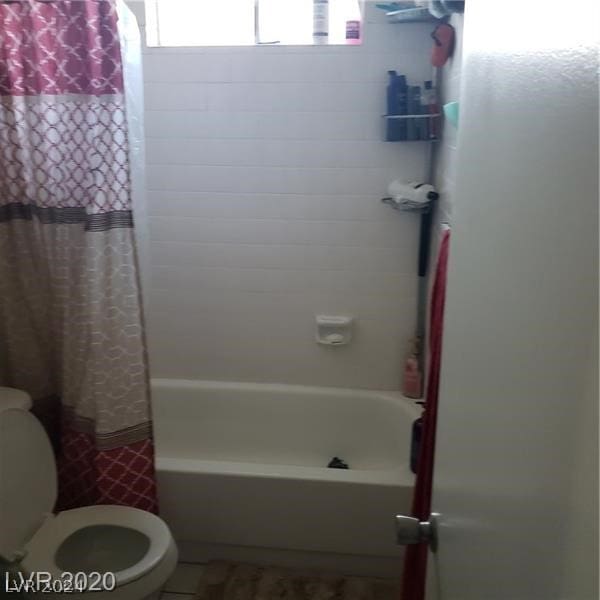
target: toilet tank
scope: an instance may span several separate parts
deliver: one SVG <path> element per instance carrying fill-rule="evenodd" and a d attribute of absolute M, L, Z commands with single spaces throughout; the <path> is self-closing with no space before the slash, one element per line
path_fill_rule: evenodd
<path fill-rule="evenodd" d="M 40 422 L 29 412 L 16 408 L 0 410 L 0 558 L 11 563 L 22 556 L 26 545 L 53 509 L 57 496 L 57 475 L 53 451 L 49 440 Z"/>

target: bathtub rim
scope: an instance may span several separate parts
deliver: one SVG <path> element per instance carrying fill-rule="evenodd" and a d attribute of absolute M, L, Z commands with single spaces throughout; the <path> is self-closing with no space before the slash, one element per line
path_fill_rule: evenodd
<path fill-rule="evenodd" d="M 222 390 L 237 391 L 260 391 L 266 389 L 272 392 L 294 392 L 307 395 L 321 394 L 325 396 L 343 395 L 352 398 L 357 398 L 366 396 L 376 397 L 404 405 L 418 417 L 422 408 L 416 403 L 423 402 L 423 398 L 415 399 L 404 396 L 400 390 L 388 390 L 353 388 L 326 386 L 311 386 L 300 384 L 292 384 L 273 382 L 235 382 L 219 380 L 208 380 L 176 378 L 152 377 L 150 381 L 151 391 L 155 389 L 183 389 L 188 390 L 217 388 Z"/>
<path fill-rule="evenodd" d="M 319 467 L 245 461 L 220 460 L 164 455 L 157 451 L 156 460 L 156 469 L 184 474 L 200 473 L 226 477 L 278 478 L 319 482 L 331 484 L 401 486 L 414 486 L 415 476 L 406 465 L 400 468 L 386 469 L 334 469 Z M 309 396 L 319 395 L 327 397 L 374 398 L 396 406 L 401 405 L 410 418 L 419 418 L 422 410 L 415 399 L 408 398 L 399 391 L 312 386 L 296 384 L 221 381 L 215 380 L 199 380 L 164 378 L 151 378 L 151 388 L 159 390 L 184 390 L 188 391 L 217 389 L 221 391 L 244 392 L 292 393 Z"/>

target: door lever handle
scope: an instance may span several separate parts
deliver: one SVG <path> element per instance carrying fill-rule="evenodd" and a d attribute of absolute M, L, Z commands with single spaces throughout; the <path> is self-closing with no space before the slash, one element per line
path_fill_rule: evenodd
<path fill-rule="evenodd" d="M 431 550 L 435 552 L 437 548 L 437 520 L 438 514 L 432 513 L 429 518 L 429 521 L 420 521 L 416 518 L 403 515 L 395 515 L 396 535 L 396 541 L 398 545 L 409 545 L 423 543 L 429 544 Z"/>

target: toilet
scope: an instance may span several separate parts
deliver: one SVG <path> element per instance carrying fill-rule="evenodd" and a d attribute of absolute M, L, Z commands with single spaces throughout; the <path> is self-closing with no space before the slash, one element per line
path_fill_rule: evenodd
<path fill-rule="evenodd" d="M 70 573 L 85 574 L 80 579 L 93 572 L 115 574 L 101 581 L 98 576 L 88 580 L 97 590 L 75 594 L 67 592 L 25 594 L 27 598 L 77 598 L 99 600 L 137 600 L 158 598 L 163 585 L 175 569 L 178 553 L 169 528 L 159 517 L 139 509 L 113 505 L 98 505 L 51 513 L 57 497 L 57 471 L 50 442 L 40 422 L 28 410 L 32 403 L 26 393 L 0 387 L 0 557 L 26 576 L 33 573 L 49 573 L 52 580 L 63 580 Z"/>
<path fill-rule="evenodd" d="M 9 409 L 10 408 L 18 408 L 24 410 L 30 410 L 32 406 L 32 403 L 30 395 L 21 390 L 13 388 L 0 386 L 0 411 Z"/>

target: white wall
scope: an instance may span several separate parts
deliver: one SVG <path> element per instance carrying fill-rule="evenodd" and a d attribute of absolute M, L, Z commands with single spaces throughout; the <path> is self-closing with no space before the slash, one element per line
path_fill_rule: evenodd
<path fill-rule="evenodd" d="M 147 149 L 152 275 L 149 308 L 150 353 L 154 376 L 249 381 L 280 381 L 294 383 L 390 389 L 399 388 L 402 359 L 414 327 L 418 219 L 397 213 L 380 203 L 390 179 L 402 175 L 413 178 L 423 177 L 427 144 L 381 142 L 387 69 L 398 69 L 417 84 L 430 77 L 430 25 L 389 25 L 372 5 L 362 47 L 252 47 L 185 49 L 144 49 Z M 356 341 L 348 348 L 323 348 L 314 343 L 315 314 L 345 314 L 357 316 Z M 143 18 L 139 3 L 135 14 Z"/>

